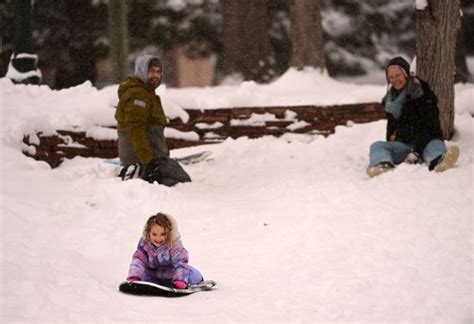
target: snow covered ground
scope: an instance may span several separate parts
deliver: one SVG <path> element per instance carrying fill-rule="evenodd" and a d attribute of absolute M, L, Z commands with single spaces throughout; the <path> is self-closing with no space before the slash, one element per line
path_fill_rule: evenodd
<path fill-rule="evenodd" d="M 384 137 L 385 121 L 337 128 L 332 136 L 287 135 L 280 138 L 230 139 L 221 144 L 174 150 L 171 155 L 180 156 L 203 150 L 212 150 L 212 161 L 186 166 L 194 182 L 170 188 L 137 180 L 122 182 L 116 177 L 117 167 L 96 158 L 74 158 L 53 169 L 22 154 L 22 136 L 40 131 L 51 132 L 58 128 L 90 130 L 95 125 L 113 124 L 116 86 L 98 90 L 87 84 L 60 91 L 34 86 L 13 86 L 7 79 L 0 79 L 1 120 L 0 136 L 1 168 L 1 323 L 44 322 L 193 322 L 212 323 L 236 322 L 473 323 L 473 142 L 474 84 L 456 85 L 456 134 L 451 143 L 461 147 L 461 155 L 456 167 L 441 174 L 431 173 L 422 165 L 401 165 L 395 171 L 370 180 L 365 174 L 369 144 Z M 313 104 L 317 105 L 379 101 L 385 90 L 385 85 L 364 85 L 339 82 L 312 71 L 290 71 L 273 84 L 262 86 L 249 81 L 240 85 L 198 89 L 159 89 L 168 115 L 188 118 L 183 108 L 214 108 L 240 106 Z M 158 210 L 170 213 L 178 220 L 184 244 L 190 252 L 190 263 L 201 270 L 205 278 L 218 281 L 218 289 L 176 299 L 130 296 L 118 292 L 118 284 L 125 279 L 130 261 L 146 219 Z"/>

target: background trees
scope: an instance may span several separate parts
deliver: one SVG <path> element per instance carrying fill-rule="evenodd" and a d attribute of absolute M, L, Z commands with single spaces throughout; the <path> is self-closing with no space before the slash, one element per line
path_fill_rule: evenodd
<path fill-rule="evenodd" d="M 207 56 L 212 53 L 221 52 L 222 17 L 219 0 L 195 1 L 164 1 L 128 0 L 129 46 L 130 50 L 129 61 L 129 69 L 132 70 L 134 59 L 139 52 L 145 51 L 158 54 L 164 63 L 164 83 L 172 86 L 176 86 L 175 73 L 173 67 L 175 58 L 174 48 L 184 44 L 188 45 L 186 55 L 191 58 L 199 58 Z"/>
<path fill-rule="evenodd" d="M 32 35 L 31 18 L 32 6 L 30 0 L 17 0 L 13 3 L 14 15 L 13 49 L 13 53 L 11 59 L 11 68 L 10 72 L 7 76 L 17 83 L 34 84 L 37 85 L 41 83 L 41 73 L 37 66 L 38 56 L 32 51 Z"/>
<path fill-rule="evenodd" d="M 291 31 L 290 0 L 260 0 L 249 5 L 244 1 L 236 1 L 239 5 L 235 12 L 248 13 L 234 23 L 247 22 L 240 25 L 253 36 L 246 45 L 239 41 L 245 34 L 241 33 L 238 38 L 225 36 L 225 0 L 189 1 L 160 1 L 128 0 L 129 43 L 128 70 L 132 69 L 134 59 L 139 52 L 152 50 L 161 55 L 167 67 L 172 66 L 175 48 L 187 43 L 186 55 L 190 58 L 201 58 L 212 54 L 216 56 L 216 67 L 222 77 L 227 73 L 239 72 L 248 79 L 253 72 L 257 81 L 265 82 L 277 77 L 287 70 L 293 53 Z M 390 1 L 386 0 L 319 0 L 321 4 L 321 23 L 323 27 L 324 50 L 326 67 L 330 75 L 334 76 L 363 74 L 374 69 L 382 69 L 389 57 L 401 54 L 408 58 L 415 56 L 416 40 L 415 4 L 413 0 Z M 73 0 L 65 1 L 35 0 L 33 8 L 33 51 L 39 55 L 39 65 L 42 70 L 55 75 L 51 86 L 58 89 L 79 84 L 88 79 L 95 83 L 97 63 L 110 55 L 110 36 L 107 30 L 107 0 Z M 0 3 L 2 45 L 0 56 L 0 75 L 5 75 L 12 50 L 12 0 Z M 465 40 L 474 39 L 474 3 L 466 0 L 463 6 L 464 16 Z M 242 53 L 242 49 L 231 49 L 234 45 L 245 49 L 245 55 L 258 56 L 259 60 L 249 59 L 242 63 L 232 63 L 238 55 L 225 55 L 231 53 Z M 172 86 L 174 69 L 170 68 L 164 71 L 165 83 Z M 466 55 L 474 55 L 474 42 L 464 41 Z M 261 46 L 263 55 L 255 55 L 246 52 L 251 48 Z M 250 69 L 250 62 L 259 62 L 258 67 Z M 237 31 L 238 27 L 228 27 L 226 31 L 232 30 Z M 224 43 L 230 49 L 224 50 Z M 256 17 L 252 21 L 248 16 Z M 49 76 L 43 74 L 45 80 Z"/>
<path fill-rule="evenodd" d="M 59 89 L 77 85 L 89 79 L 94 84 L 96 77 L 96 61 L 100 55 L 101 43 L 104 39 L 107 29 L 107 9 L 104 4 L 95 5 L 92 1 L 76 0 L 61 1 L 35 0 L 33 8 L 33 27 L 34 51 L 39 55 L 39 67 L 52 67 L 55 77 L 54 87 Z"/>
<path fill-rule="evenodd" d="M 474 1 L 470 0 L 461 0 L 461 9 L 462 13 L 461 18 L 461 24 L 456 40 L 456 53 L 455 51 L 456 68 L 455 83 L 460 82 L 465 83 L 471 81 L 472 77 L 468 69 L 466 60 L 467 46 L 467 39 L 473 39 L 474 35 Z M 473 41 L 470 42 L 471 46 L 470 49 L 472 55 Z"/>
<path fill-rule="evenodd" d="M 269 32 L 269 19 L 267 11 L 266 0 L 222 0 L 223 26 L 223 31 L 222 35 L 223 47 L 222 59 L 220 63 L 221 72 L 223 76 L 235 74 L 240 74 L 244 80 L 268 81 L 272 78 L 271 66 L 273 62 L 271 55 Z"/>
<path fill-rule="evenodd" d="M 414 1 L 406 0 L 399 1 L 379 0 L 353 1 L 349 0 L 323 0 L 322 21 L 326 39 L 325 49 L 327 57 L 327 67 L 330 75 L 361 75 L 372 69 L 383 68 L 388 59 L 397 54 L 402 54 L 407 57 L 413 57 L 415 52 L 415 16 Z"/>

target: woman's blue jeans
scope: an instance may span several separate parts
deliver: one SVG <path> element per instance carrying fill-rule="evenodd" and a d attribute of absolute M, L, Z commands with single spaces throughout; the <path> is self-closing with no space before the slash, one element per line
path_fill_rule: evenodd
<path fill-rule="evenodd" d="M 401 164 L 412 149 L 412 145 L 396 141 L 377 141 L 370 146 L 369 159 L 369 167 L 371 167 L 384 162 L 388 162 L 394 165 Z M 422 153 L 423 161 L 429 166 L 433 160 L 443 155 L 446 151 L 446 146 L 443 140 L 437 139 L 432 139 L 426 146 Z"/>

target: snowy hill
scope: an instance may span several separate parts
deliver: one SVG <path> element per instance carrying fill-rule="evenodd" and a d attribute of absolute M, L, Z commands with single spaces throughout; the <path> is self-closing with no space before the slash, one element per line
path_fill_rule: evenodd
<path fill-rule="evenodd" d="M 441 174 L 431 173 L 422 165 L 401 165 L 395 171 L 370 180 L 365 173 L 370 143 L 384 137 L 385 121 L 339 128 L 329 137 L 305 135 L 228 140 L 221 144 L 174 150 L 171 155 L 178 156 L 203 150 L 212 150 L 212 161 L 185 166 L 194 181 L 171 188 L 135 180 L 122 182 L 116 177 L 117 167 L 94 158 L 74 158 L 55 169 L 21 154 L 23 135 L 37 131 L 52 132 L 58 128 L 81 128 L 86 130 L 98 124 L 113 122 L 116 86 L 98 90 L 87 84 L 60 91 L 34 86 L 13 86 L 8 80 L 0 79 L 1 115 L 1 317 L 1 323 L 24 322 L 181 322 L 190 321 L 206 323 L 243 322 L 340 322 L 473 323 L 473 133 L 474 85 L 456 85 L 456 134 L 451 143 L 460 146 L 461 155 L 456 167 Z M 118 292 L 118 284 L 125 279 L 130 261 L 146 219 L 161 209 L 178 219 L 184 244 L 190 253 L 190 263 L 202 271 L 206 278 L 218 281 L 218 289 L 178 299 L 153 298 L 129 296 Z M 159 89 L 167 114 L 185 117 L 182 108 L 204 108 L 267 104 L 328 104 L 379 101 L 386 86 L 341 83 L 315 73 L 291 71 L 273 84 L 262 86 L 252 83 L 203 89 Z"/>

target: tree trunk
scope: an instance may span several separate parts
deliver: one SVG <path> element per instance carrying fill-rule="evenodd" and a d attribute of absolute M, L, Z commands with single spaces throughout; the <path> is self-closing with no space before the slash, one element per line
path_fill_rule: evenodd
<path fill-rule="evenodd" d="M 236 73 L 241 74 L 244 80 L 267 81 L 269 77 L 267 73 L 271 53 L 270 40 L 268 32 L 269 24 L 266 4 L 266 0 L 223 0 L 222 4 L 223 8 L 224 23 L 223 30 L 223 55 L 221 63 L 221 71 L 224 76 Z"/>
<path fill-rule="evenodd" d="M 109 0 L 108 8 L 109 20 L 109 27 L 110 49 L 111 56 L 113 67 L 112 77 L 114 82 L 117 83 L 121 82 L 128 74 L 128 15 L 127 0 Z"/>
<path fill-rule="evenodd" d="M 449 1 L 441 0 L 428 0 L 428 6 L 423 10 L 417 10 L 416 19 L 416 31 L 417 35 L 416 46 L 417 68 L 417 75 L 428 82 L 431 86 L 438 98 L 438 105 L 440 112 L 440 120 L 444 138 L 449 140 L 453 136 L 454 130 L 454 90 L 456 37 L 460 24 L 460 5 L 459 0 L 453 0 Z"/>
<path fill-rule="evenodd" d="M 12 80 L 17 83 L 34 84 L 41 84 L 41 75 L 38 71 L 37 66 L 37 55 L 32 52 L 32 4 L 30 0 L 17 0 L 13 1 L 14 21 L 14 55 L 12 58 L 11 62 L 14 69 L 22 74 L 25 73 L 22 77 L 17 78 L 17 73 L 12 74 L 15 76 Z M 26 77 L 27 73 L 32 73 L 30 76 Z"/>
<path fill-rule="evenodd" d="M 319 0 L 290 0 L 290 7 L 291 31 L 292 46 L 293 50 L 290 66 L 300 69 L 306 66 L 317 68 L 324 70 L 326 69 L 324 54 L 324 47 L 323 34 L 321 22 L 321 8 Z"/>

